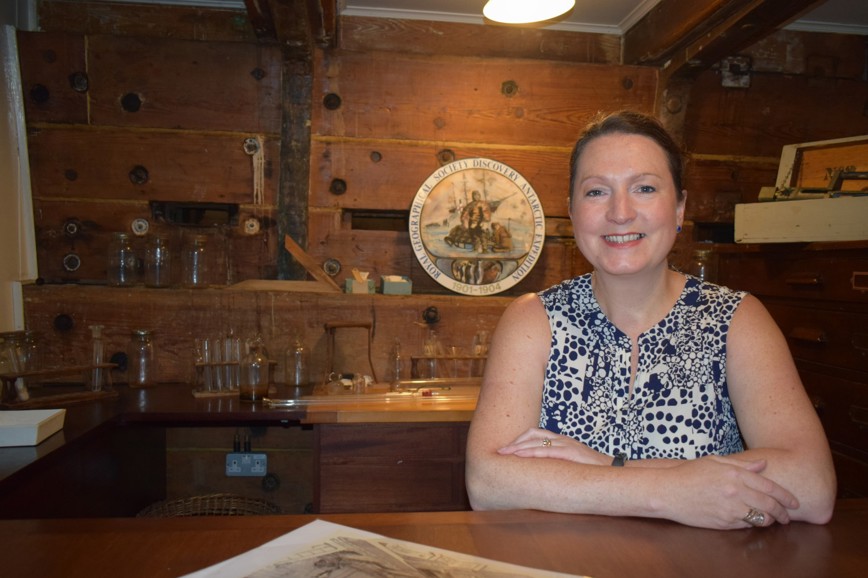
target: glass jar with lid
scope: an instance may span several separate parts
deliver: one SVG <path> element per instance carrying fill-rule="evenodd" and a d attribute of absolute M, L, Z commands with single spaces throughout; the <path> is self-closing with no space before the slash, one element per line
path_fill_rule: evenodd
<path fill-rule="evenodd" d="M 128 383 L 130 387 L 135 388 L 148 387 L 156 384 L 155 373 L 154 351 L 151 331 L 140 329 L 131 331 L 130 351 L 128 357 Z"/>
<path fill-rule="evenodd" d="M 144 282 L 147 287 L 158 288 L 163 288 L 171 286 L 171 276 L 172 260 L 168 237 L 161 235 L 154 235 L 148 241 L 145 257 L 144 270 Z"/>
<path fill-rule="evenodd" d="M 694 249 L 687 273 L 696 277 L 703 281 L 715 283 L 717 279 L 716 255 L 711 247 L 701 247 Z"/>
<path fill-rule="evenodd" d="M 188 242 L 183 255 L 183 274 L 182 283 L 185 287 L 192 288 L 203 288 L 207 286 L 208 269 L 207 256 L 207 245 L 208 237 L 205 235 L 195 235 Z"/>
<path fill-rule="evenodd" d="M 107 262 L 107 281 L 109 285 L 116 286 L 129 286 L 134 285 L 137 281 L 137 270 L 138 262 L 134 250 L 130 236 L 126 233 L 120 232 L 115 232 L 112 236 L 108 249 Z"/>
<path fill-rule="evenodd" d="M 261 338 L 258 337 L 250 343 L 248 353 L 242 360 L 240 366 L 240 373 L 239 394 L 241 402 L 253 402 L 260 401 L 267 396 L 270 382 L 270 363 L 267 351 Z"/>

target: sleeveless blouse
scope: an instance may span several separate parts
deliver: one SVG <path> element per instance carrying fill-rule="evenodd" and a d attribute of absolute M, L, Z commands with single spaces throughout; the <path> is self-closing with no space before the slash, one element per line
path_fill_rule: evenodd
<path fill-rule="evenodd" d="M 563 282 L 539 293 L 551 326 L 551 349 L 546 368 L 539 428 L 574 437 L 593 449 L 611 455 L 624 451 L 630 459 L 692 459 L 711 454 L 724 455 L 743 451 L 743 445 L 728 391 L 726 377 L 726 338 L 731 318 L 745 294 L 689 276 L 677 303 L 665 318 L 638 338 L 638 365 L 632 395 L 630 389 L 632 344 L 629 338 L 607 319 L 596 300 L 591 285 L 591 274 Z"/>

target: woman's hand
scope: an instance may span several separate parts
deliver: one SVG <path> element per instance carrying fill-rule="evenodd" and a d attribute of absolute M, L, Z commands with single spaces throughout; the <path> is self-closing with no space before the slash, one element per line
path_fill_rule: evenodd
<path fill-rule="evenodd" d="M 610 465 L 613 458 L 590 448 L 586 445 L 568 436 L 553 433 L 544 429 L 532 428 L 524 432 L 509 444 L 499 449 L 498 453 L 502 455 L 514 455 L 522 457 L 553 458 L 591 465 Z"/>
<path fill-rule="evenodd" d="M 766 460 L 747 460 L 732 456 L 708 456 L 695 460 L 686 460 L 675 467 L 665 470 L 672 476 L 669 482 L 673 484 L 674 492 L 661 492 L 662 508 L 670 513 L 664 516 L 689 525 L 721 529 L 745 528 L 751 525 L 743 519 L 752 509 L 763 514 L 763 521 L 756 526 L 768 526 L 776 522 L 786 525 L 790 520 L 790 511 L 799 508 L 799 502 L 794 494 L 762 474 L 767 465 Z"/>
<path fill-rule="evenodd" d="M 631 475 L 626 470 L 636 467 L 666 469 L 654 506 L 658 516 L 695 526 L 719 529 L 745 528 L 752 525 L 743 519 L 752 509 L 763 514 L 762 527 L 777 522 L 783 524 L 790 523 L 790 511 L 799 508 L 799 502 L 792 493 L 763 475 L 767 464 L 765 460 L 750 460 L 732 456 L 708 456 L 694 460 L 637 460 L 628 462 L 623 475 Z M 591 465 L 610 466 L 612 457 L 592 449 L 573 438 L 537 428 L 530 428 L 507 445 L 498 450 L 498 454 L 529 458 L 551 458 Z"/>

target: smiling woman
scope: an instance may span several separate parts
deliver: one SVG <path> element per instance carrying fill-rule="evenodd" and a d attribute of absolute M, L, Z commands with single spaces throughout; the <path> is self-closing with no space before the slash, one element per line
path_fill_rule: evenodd
<path fill-rule="evenodd" d="M 681 189 L 682 160 L 677 145 L 655 118 L 632 112 L 620 112 L 598 118 L 586 128 L 575 147 L 571 164 L 571 218 L 577 245 L 594 271 L 517 300 L 507 308 L 493 337 L 479 399 L 467 440 L 467 486 L 472 506 L 478 509 L 525 508 L 582 513 L 659 517 L 701 527 L 731 529 L 801 520 L 824 524 L 830 518 L 836 485 L 827 439 L 801 383 L 783 336 L 757 298 L 670 269 L 667 259 L 683 220 L 686 195 Z"/>

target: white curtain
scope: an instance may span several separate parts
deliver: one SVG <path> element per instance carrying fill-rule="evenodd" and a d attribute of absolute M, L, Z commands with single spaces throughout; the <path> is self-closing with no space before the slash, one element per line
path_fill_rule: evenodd
<path fill-rule="evenodd" d="M 0 331 L 24 329 L 22 283 L 34 280 L 37 276 L 37 269 L 33 215 L 22 91 L 15 28 L 4 24 L 0 29 L 0 59 L 3 71 L 0 87 Z"/>

